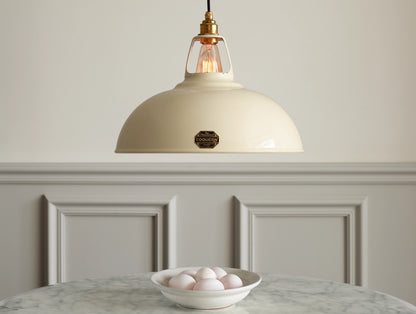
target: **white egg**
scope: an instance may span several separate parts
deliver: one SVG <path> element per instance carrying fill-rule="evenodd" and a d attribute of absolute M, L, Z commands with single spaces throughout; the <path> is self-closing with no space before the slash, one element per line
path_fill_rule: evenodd
<path fill-rule="evenodd" d="M 179 274 L 175 276 L 174 276 L 169 280 L 168 285 L 169 287 L 177 289 L 186 290 L 191 290 L 193 289 L 196 282 L 194 278 L 192 276 L 185 274 Z"/>
<path fill-rule="evenodd" d="M 203 267 L 198 270 L 195 277 L 197 281 L 204 279 L 216 279 L 217 277 L 216 273 L 211 269 L 207 267 Z"/>
<path fill-rule="evenodd" d="M 211 269 L 215 272 L 217 277 L 215 278 L 219 279 L 225 276 L 226 274 L 227 276 L 227 272 L 223 269 L 219 267 L 211 267 Z"/>
<path fill-rule="evenodd" d="M 210 278 L 212 279 L 202 279 L 198 281 L 197 282 L 193 288 L 193 290 L 206 291 L 213 291 L 224 290 L 224 286 L 220 280 L 214 279 Z"/>
<path fill-rule="evenodd" d="M 187 269 L 189 270 L 185 270 L 180 273 L 181 274 L 185 274 L 189 275 L 195 279 L 197 271 L 195 270 Z"/>
<path fill-rule="evenodd" d="M 233 274 L 228 274 L 220 279 L 226 289 L 231 289 L 238 288 L 243 286 L 243 282 L 242 281 L 237 275 Z"/>

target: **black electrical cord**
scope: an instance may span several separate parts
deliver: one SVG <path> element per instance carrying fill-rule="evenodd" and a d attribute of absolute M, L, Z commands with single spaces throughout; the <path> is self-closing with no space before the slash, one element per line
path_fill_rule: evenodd
<path fill-rule="evenodd" d="M 207 0 L 207 11 L 210 12 L 211 11 L 210 8 L 210 0 Z"/>

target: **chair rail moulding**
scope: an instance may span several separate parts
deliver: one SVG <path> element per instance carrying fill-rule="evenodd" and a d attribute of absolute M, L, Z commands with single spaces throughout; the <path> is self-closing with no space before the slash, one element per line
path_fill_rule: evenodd
<path fill-rule="evenodd" d="M 246 269 L 252 271 L 257 271 L 255 262 L 256 250 L 255 221 L 260 218 L 295 218 L 299 220 L 303 218 L 345 218 L 345 231 L 343 243 L 345 243 L 344 277 L 345 283 L 368 286 L 368 207 L 367 196 L 350 196 L 344 195 L 318 196 L 304 195 L 296 193 L 290 200 L 287 195 L 277 195 L 272 199 L 265 199 L 253 197 L 249 198 L 234 197 L 235 249 L 235 267 Z"/>
<path fill-rule="evenodd" d="M 66 274 L 67 271 L 66 262 L 70 254 L 67 248 L 68 237 L 66 228 L 68 217 L 91 217 L 95 218 L 104 217 L 125 217 L 132 218 L 149 217 L 153 219 L 152 227 L 154 230 L 152 238 L 148 239 L 154 248 L 153 253 L 153 265 L 151 271 L 157 271 L 167 268 L 176 268 L 176 196 L 145 199 L 132 196 L 114 195 L 109 196 L 103 195 L 69 195 L 61 196 L 48 194 L 44 196 L 45 211 L 47 211 L 48 231 L 48 255 L 47 272 L 48 284 L 52 284 L 64 282 L 68 280 Z"/>
<path fill-rule="evenodd" d="M 255 162 L 251 163 L 0 163 L 0 184 L 95 184 L 99 185 L 124 184 L 128 185 L 143 184 L 162 184 L 166 183 L 177 184 L 296 184 L 398 184 L 416 184 L 416 163 L 268 163 Z"/>

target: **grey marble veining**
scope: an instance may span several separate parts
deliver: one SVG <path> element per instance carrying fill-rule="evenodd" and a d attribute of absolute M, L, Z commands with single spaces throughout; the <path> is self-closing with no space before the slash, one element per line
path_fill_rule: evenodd
<path fill-rule="evenodd" d="M 363 288 L 334 282 L 315 279 L 266 274 L 262 275 L 264 281 L 243 300 L 230 308 L 219 310 L 193 310 L 181 308 L 164 297 L 161 293 L 150 281 L 151 274 L 134 275 L 105 279 L 84 280 L 35 289 L 0 302 L 0 313 L 26 314 L 33 313 L 119 313 L 151 313 L 155 314 L 176 313 L 230 313 L 234 314 L 253 313 L 259 314 L 268 313 L 360 313 L 365 314 L 416 313 L 416 307 L 410 304 L 391 296 Z"/>

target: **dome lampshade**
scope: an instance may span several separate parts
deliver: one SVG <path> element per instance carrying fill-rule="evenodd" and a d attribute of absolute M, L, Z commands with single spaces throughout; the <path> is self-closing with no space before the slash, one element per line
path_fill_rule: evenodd
<path fill-rule="evenodd" d="M 246 89 L 234 81 L 231 61 L 225 39 L 217 33 L 217 26 L 212 17 L 212 12 L 208 11 L 201 25 L 201 33 L 192 40 L 187 62 L 184 81 L 171 90 L 155 95 L 138 106 L 127 119 L 119 135 L 116 153 L 228 153 L 303 152 L 302 142 L 296 126 L 288 114 L 273 100 L 261 94 Z M 192 72 L 191 58 L 194 47 L 199 45 L 200 49 L 196 66 Z M 220 56 L 220 44 L 227 55 L 226 59 Z M 228 63 L 228 71 L 225 69 Z"/>

